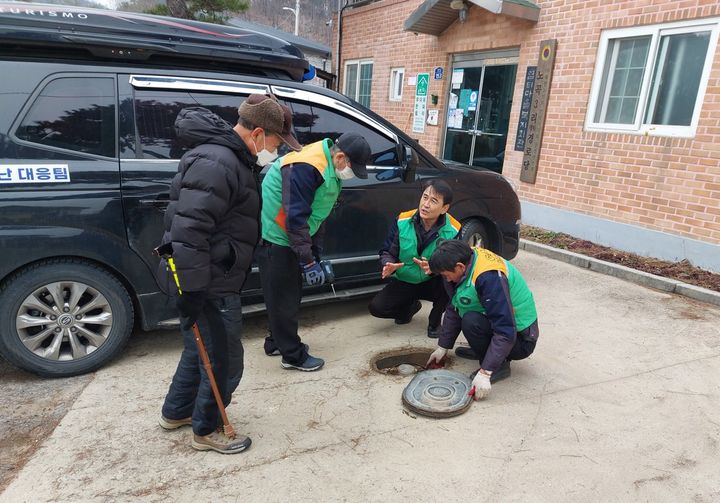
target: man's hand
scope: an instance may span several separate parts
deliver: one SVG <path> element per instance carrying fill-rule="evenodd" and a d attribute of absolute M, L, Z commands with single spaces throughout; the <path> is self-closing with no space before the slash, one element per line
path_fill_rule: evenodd
<path fill-rule="evenodd" d="M 389 263 L 385 264 L 382 270 L 382 279 L 384 279 L 390 276 L 397 270 L 403 266 L 404 265 L 403 261 L 398 263 Z"/>
<path fill-rule="evenodd" d="M 475 400 L 485 399 L 490 393 L 491 389 L 490 376 L 491 372 L 486 374 L 483 369 L 479 369 L 475 377 L 472 382 L 472 386 L 475 390 L 474 397 Z"/>
<path fill-rule="evenodd" d="M 383 266 L 382 279 L 389 278 L 392 274 L 406 264 L 399 262 L 389 262 Z"/>
<path fill-rule="evenodd" d="M 448 350 L 439 346 L 430 356 L 426 364 L 426 368 L 430 366 L 434 361 L 438 365 L 440 365 L 442 361 L 446 356 L 448 352 Z"/>
<path fill-rule="evenodd" d="M 428 275 L 432 273 L 431 272 L 428 260 L 424 257 L 421 257 L 420 259 L 413 257 L 413 261 L 422 269 L 424 273 Z"/>
<path fill-rule="evenodd" d="M 325 275 L 319 263 L 314 261 L 310 263 L 303 266 L 303 276 L 306 283 L 311 286 L 319 286 L 325 284 Z"/>
<path fill-rule="evenodd" d="M 206 293 L 203 291 L 195 291 L 193 292 L 183 291 L 183 293 L 177 297 L 176 304 L 181 320 L 181 327 L 186 330 L 189 330 L 197 321 L 203 309 Z"/>

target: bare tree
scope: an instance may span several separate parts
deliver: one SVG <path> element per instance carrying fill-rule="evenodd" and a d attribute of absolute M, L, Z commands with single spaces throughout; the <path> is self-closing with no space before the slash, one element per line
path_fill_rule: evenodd
<path fill-rule="evenodd" d="M 187 19 L 191 19 L 187 4 L 185 0 L 167 0 L 166 4 L 170 14 L 173 17 Z"/>

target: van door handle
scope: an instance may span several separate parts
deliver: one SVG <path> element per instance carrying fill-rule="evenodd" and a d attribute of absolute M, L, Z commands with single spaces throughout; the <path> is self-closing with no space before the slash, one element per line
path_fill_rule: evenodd
<path fill-rule="evenodd" d="M 149 206 L 157 208 L 166 208 L 170 202 L 169 193 L 163 194 L 158 194 L 156 199 L 143 199 L 139 200 L 139 204 L 143 206 Z"/>

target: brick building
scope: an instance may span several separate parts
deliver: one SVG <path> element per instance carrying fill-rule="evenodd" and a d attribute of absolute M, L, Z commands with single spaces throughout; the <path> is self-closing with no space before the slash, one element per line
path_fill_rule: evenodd
<path fill-rule="evenodd" d="M 384 0 L 357 2 L 342 10 L 339 89 L 398 125 L 438 157 L 493 169 L 513 180 L 523 204 L 523 222 L 649 256 L 673 260 L 686 259 L 706 269 L 720 271 L 720 56 L 716 48 L 720 23 L 720 3 L 716 0 Z M 534 183 L 522 182 L 528 114 L 522 110 L 527 78 L 541 63 L 541 43 L 556 40 L 541 144 Z M 429 74 L 425 113 L 416 109 L 417 79 Z"/>

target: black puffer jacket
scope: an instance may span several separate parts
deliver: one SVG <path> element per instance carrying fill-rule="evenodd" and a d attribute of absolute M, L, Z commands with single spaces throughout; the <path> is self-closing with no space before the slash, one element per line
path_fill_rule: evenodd
<path fill-rule="evenodd" d="M 200 107 L 190 107 L 180 111 L 175 123 L 177 138 L 193 148 L 182 157 L 170 189 L 170 203 L 165 213 L 163 243 L 172 242 L 174 259 L 183 291 L 206 291 L 209 297 L 217 297 L 239 292 L 250 269 L 254 251 L 260 236 L 260 203 L 258 171 L 255 158 L 229 124 L 208 110 Z M 176 287 L 164 260 L 159 266 L 159 283 L 168 288 L 168 293 L 176 294 Z"/>

